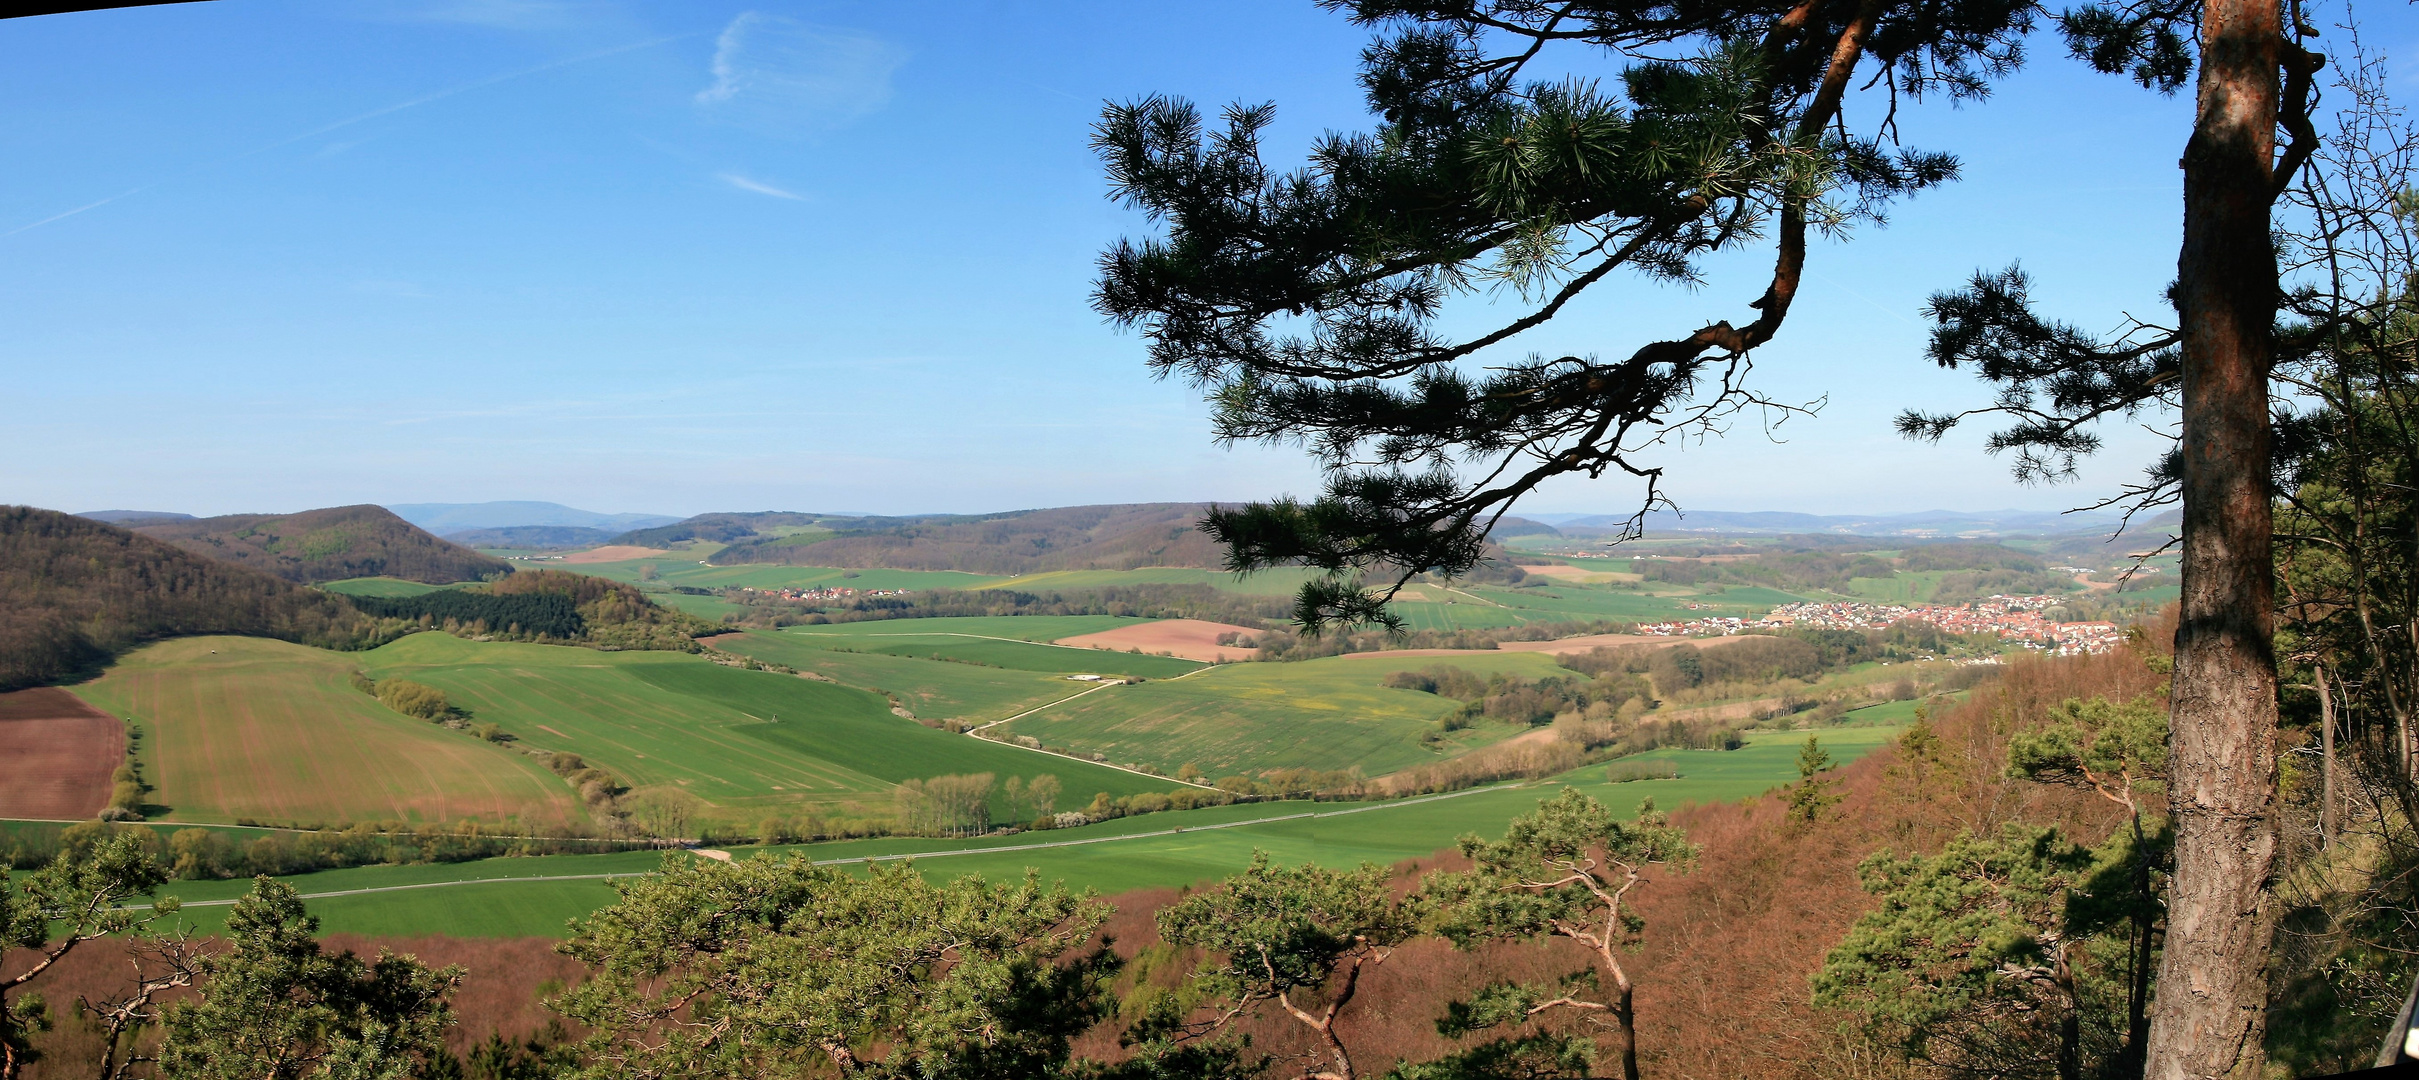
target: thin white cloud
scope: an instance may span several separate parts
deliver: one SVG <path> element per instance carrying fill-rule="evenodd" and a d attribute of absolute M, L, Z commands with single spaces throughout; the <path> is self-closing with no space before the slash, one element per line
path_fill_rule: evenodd
<path fill-rule="evenodd" d="M 678 34 L 616 46 L 497 75 L 434 92 L 347 118 L 216 160 L 200 163 L 186 169 L 175 179 L 251 157 L 381 117 L 515 79 L 679 40 L 694 34 Z M 1 232 L 0 238 L 10 237 L 117 201 L 167 182 L 163 179 Z"/>
<path fill-rule="evenodd" d="M 907 59 L 905 51 L 878 37 L 858 31 L 818 26 L 751 11 L 735 17 L 720 33 L 709 69 L 713 81 L 695 95 L 695 102 L 716 118 L 761 129 L 785 132 L 838 128 L 881 109 L 892 97 L 892 74 Z"/>
<path fill-rule="evenodd" d="M 805 196 L 742 175 L 731 173 L 719 173 L 718 178 L 741 190 L 788 200 L 803 201 Z"/>

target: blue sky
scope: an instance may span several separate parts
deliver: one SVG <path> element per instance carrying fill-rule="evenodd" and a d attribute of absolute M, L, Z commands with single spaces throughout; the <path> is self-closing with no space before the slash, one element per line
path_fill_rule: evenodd
<path fill-rule="evenodd" d="M 10 419 L 0 427 L 0 503 L 221 513 L 341 504 L 544 499 L 608 511 L 767 509 L 972 512 L 1096 502 L 1253 498 L 1316 489 L 1316 476 L 1293 451 L 1214 447 L 1194 391 L 1147 377 L 1140 344 L 1087 309 L 1093 256 L 1143 222 L 1108 202 L 1086 139 L 1101 102 L 1153 92 L 1278 103 L 1270 156 L 1290 162 L 1320 130 L 1365 126 L 1352 78 L 1363 33 L 1305 1 L 1197 3 L 778 4 L 453 0 L 219 0 L 209 4 L 0 21 L 0 343 Z M 2082 71 L 2044 39 L 2027 71 L 1982 105 L 1921 107 L 1901 118 L 1909 142 L 1962 155 L 1966 180 L 1900 207 L 1891 226 L 1818 248 L 1790 325 L 1757 356 L 1759 387 L 1780 400 L 1829 399 L 1820 415 L 1663 455 L 1684 507 L 1846 512 L 2072 506 L 2133 476 L 2154 444 L 2122 427 L 2079 486 L 2026 490 L 1978 451 L 1979 432 L 1925 449 L 1889 433 L 1894 412 L 1978 403 L 1980 386 L 1922 362 L 1918 309 L 1928 293 L 2020 257 L 2052 307 L 2089 327 L 2150 313 L 2173 270 L 2187 104 Z M 1769 260 L 1760 250 L 1692 292 L 1618 281 L 1516 343 L 1517 351 L 1619 353 L 1714 318 L 1746 319 Z M 1536 513 L 1625 510 L 1635 490 L 1610 481 L 1559 485 L 1526 504 Z M 2393 4 L 2367 30 L 2377 52 L 2407 54 L 2413 19 Z"/>

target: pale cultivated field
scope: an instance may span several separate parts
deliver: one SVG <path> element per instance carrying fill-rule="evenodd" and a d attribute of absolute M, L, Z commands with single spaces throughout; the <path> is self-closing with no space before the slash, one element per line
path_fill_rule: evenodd
<path fill-rule="evenodd" d="M 570 554 L 560 561 L 571 564 L 586 564 L 616 562 L 634 559 L 665 556 L 671 554 L 669 550 L 626 545 L 610 545 Z"/>
<path fill-rule="evenodd" d="M 1171 619 L 1060 639 L 1055 644 L 1087 648 L 1100 648 L 1123 652 L 1138 648 L 1146 654 L 1164 654 L 1201 662 L 1214 662 L 1249 659 L 1254 653 L 1250 649 L 1217 645 L 1217 637 L 1228 633 L 1257 634 L 1251 628 L 1194 619 Z"/>

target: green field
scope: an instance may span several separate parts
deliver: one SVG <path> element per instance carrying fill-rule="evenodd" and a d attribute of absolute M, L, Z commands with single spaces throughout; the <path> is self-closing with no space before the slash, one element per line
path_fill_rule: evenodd
<path fill-rule="evenodd" d="M 782 632 L 796 641 L 826 648 L 939 660 L 1025 671 L 1127 675 L 1149 678 L 1174 678 L 1206 666 L 1191 660 L 1044 644 L 1051 640 L 1145 623 L 1151 620 L 1105 616 L 1004 616 L 874 621 L 795 627 Z"/>
<path fill-rule="evenodd" d="M 839 651 L 784 633 L 756 630 L 715 640 L 715 648 L 819 674 L 847 685 L 895 694 L 919 717 L 985 723 L 1081 692 L 1085 684 L 1071 683 L 1062 674 L 975 666 L 873 652 Z"/>
<path fill-rule="evenodd" d="M 1753 733 L 1738 752 L 1660 750 L 1635 760 L 1670 759 L 1678 765 L 1680 777 L 1609 785 L 1596 765 L 1544 783 L 1496 786 L 1434 799 L 1362 803 L 1260 803 L 1139 816 L 1082 828 L 977 840 L 885 839 L 787 848 L 825 861 L 918 853 L 925 873 L 1013 878 L 1034 866 L 1046 877 L 1109 894 L 1139 888 L 1185 886 L 1239 871 L 1258 848 L 1283 861 L 1347 865 L 1365 860 L 1385 864 L 1435 853 L 1464 833 L 1498 834 L 1506 822 L 1568 784 L 1629 812 L 1648 796 L 1664 807 L 1747 798 L 1793 780 L 1801 732 Z M 327 932 L 407 936 L 443 933 L 461 936 L 561 936 L 564 920 L 611 902 L 613 894 L 604 879 L 488 883 L 310 899 Z M 502 878 L 636 873 L 660 864 L 650 853 L 487 860 L 443 866 L 373 867 L 288 877 L 305 894 Z M 1820 738 L 1842 765 L 1895 738 L 1888 728 L 1858 727 L 1825 730 Z M 173 882 L 165 891 L 190 900 L 226 900 L 242 894 L 248 882 Z M 187 908 L 187 917 L 205 932 L 223 922 L 225 907 Z M 1245 826 L 1234 822 L 1287 818 Z M 1068 846 L 1029 846 L 1091 840 Z"/>
<path fill-rule="evenodd" d="M 988 771 L 1000 777 L 1056 774 L 1073 802 L 1102 790 L 1118 795 L 1171 789 L 1173 783 L 931 729 L 891 714 L 886 700 L 870 692 L 792 676 L 723 667 L 683 653 L 607 652 L 553 646 L 471 642 L 445 635 L 420 633 L 365 655 L 373 676 L 400 676 L 438 687 L 480 721 L 496 722 L 526 745 L 573 752 L 619 776 L 641 796 L 652 790 L 680 789 L 709 804 L 700 824 L 753 825 L 768 811 L 884 798 L 898 780 Z"/>
<path fill-rule="evenodd" d="M 1035 592 L 1088 589 L 1149 584 L 1200 584 L 1251 595 L 1288 596 L 1296 592 L 1302 583 L 1319 575 L 1316 571 L 1302 568 L 1277 568 L 1246 575 L 1208 569 L 1165 567 L 1153 567 L 1119 571 L 1113 570 L 1050 571 L 997 580 L 987 587 Z"/>
<path fill-rule="evenodd" d="M 386 577 L 364 577 L 322 583 L 314 587 L 324 591 L 353 596 L 391 598 L 416 596 L 439 590 L 446 587 Z"/>
<path fill-rule="evenodd" d="M 952 634 L 1045 643 L 1065 638 L 1145 624 L 1155 620 L 1107 615 L 1076 615 L 1068 616 L 994 616 L 875 620 L 792 627 L 787 632 L 825 637 L 878 637 L 896 634 L 905 629 L 915 633 Z"/>
<path fill-rule="evenodd" d="M 1227 664 L 1185 679 L 1119 687 L 1039 712 L 995 729 L 1170 772 L 1189 762 L 1212 776 L 1255 773 L 1269 768 L 1361 769 L 1371 777 L 1439 760 L 1476 744 L 1518 733 L 1503 725 L 1478 725 L 1440 753 L 1420 746 L 1418 738 L 1460 703 L 1418 691 L 1382 687 L 1385 675 L 1445 662 L 1483 672 L 1503 671 L 1534 677 L 1567 672 L 1545 654 L 1504 652 L 1458 656 L 1332 657 L 1298 662 Z"/>
<path fill-rule="evenodd" d="M 702 588 L 742 587 L 764 589 L 833 587 L 871 590 L 978 589 L 1003 579 L 952 571 L 916 571 L 749 564 L 715 567 L 701 563 L 699 552 L 678 552 L 665 556 L 600 563 L 548 563 L 547 568 L 571 571 L 636 584 L 684 585 Z M 644 576 L 651 566 L 654 577 Z"/>
<path fill-rule="evenodd" d="M 202 636 L 159 643 L 129 653 L 97 680 L 70 689 L 97 707 L 134 720 L 145 735 L 139 752 L 156 802 L 175 820 L 225 823 L 243 817 L 282 822 L 325 822 L 353 820 L 573 822 L 586 818 L 567 785 L 524 755 L 503 751 L 470 735 L 397 714 L 349 685 L 366 655 L 334 653 L 266 639 Z"/>
<path fill-rule="evenodd" d="M 897 782 L 960 772 L 992 772 L 1000 778 L 1053 772 L 1073 799 L 1097 793 L 1167 792 L 1172 783 L 940 731 L 891 715 L 889 703 L 871 692 L 765 671 L 745 671 L 666 651 L 600 651 L 497 642 L 469 642 L 445 634 L 414 634 L 368 655 L 372 676 L 409 678 L 442 689 L 451 701 L 532 746 L 574 753 L 620 777 L 640 795 L 655 789 L 682 789 L 712 806 L 703 822 L 752 827 L 771 809 L 885 798 Z"/>

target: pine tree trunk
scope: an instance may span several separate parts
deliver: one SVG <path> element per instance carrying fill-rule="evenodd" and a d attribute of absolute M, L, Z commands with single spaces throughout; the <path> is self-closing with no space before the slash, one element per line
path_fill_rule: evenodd
<path fill-rule="evenodd" d="M 1624 981 L 1617 989 L 1614 1011 L 1621 1036 L 1621 1055 L 1624 1080 L 1640 1080 L 1637 1050 L 1637 1035 L 1635 1026 L 1633 988 Z"/>
<path fill-rule="evenodd" d="M 2150 1034 L 2147 1075 L 2158 1080 L 2251 1080 L 2261 1073 L 2271 919 L 2268 886 L 2274 858 L 2275 696 L 2268 391 L 2278 287 L 2270 229 L 2282 25 L 2279 0 L 2205 0 L 2196 127 L 2183 157 L 2185 216 L 2178 285 L 2183 337 L 2183 579 L 2172 709 L 2171 808 L 2178 828 L 2168 928 Z"/>

